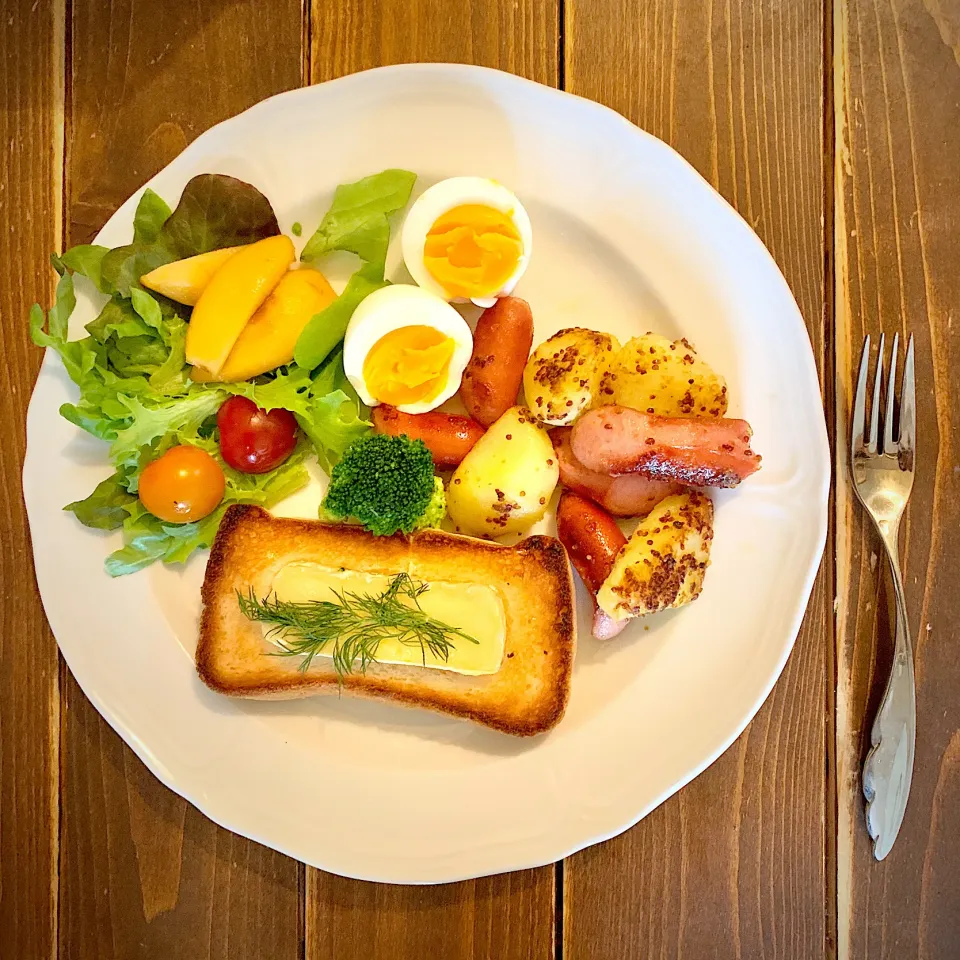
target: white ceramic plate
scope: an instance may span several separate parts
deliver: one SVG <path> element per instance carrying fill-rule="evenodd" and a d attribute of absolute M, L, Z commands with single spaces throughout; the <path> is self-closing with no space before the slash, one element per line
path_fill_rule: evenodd
<path fill-rule="evenodd" d="M 710 764 L 740 733 L 775 683 L 794 642 L 825 540 L 829 456 L 811 348 L 797 307 L 771 256 L 737 214 L 671 149 L 602 106 L 495 71 L 452 65 L 410 65 L 380 69 L 277 96 L 206 132 L 149 183 L 172 206 L 188 179 L 201 172 L 223 172 L 251 181 L 271 199 L 285 232 L 298 219 L 309 236 L 338 184 L 396 165 L 420 173 L 417 192 L 444 176 L 476 173 L 510 184 L 530 212 L 535 236 L 532 263 L 517 292 L 534 307 L 537 341 L 565 326 L 588 325 L 626 338 L 649 329 L 688 338 L 729 383 L 732 415 L 750 420 L 764 468 L 735 491 L 718 494 L 713 560 L 701 598 L 689 608 L 636 622 L 615 641 L 602 645 L 589 637 L 589 602 L 579 586 L 580 635 L 570 707 L 556 731 L 534 740 L 517 740 L 458 721 L 391 706 L 325 698 L 283 703 L 240 703 L 212 694 L 197 680 L 192 659 L 205 553 L 181 569 L 154 569 L 112 581 L 101 566 L 119 538 L 85 529 L 62 506 L 86 495 L 109 471 L 103 446 L 58 416 L 58 406 L 76 395 L 56 356 L 46 356 L 29 409 L 24 485 L 43 604 L 64 656 L 86 695 L 159 778 L 217 822 L 310 864 L 351 877 L 410 883 L 441 882 L 545 864 L 628 828 Z M 106 224 L 97 241 L 112 246 L 129 241 L 137 191 Z M 313 515 L 320 494 L 318 485 L 283 505 L 283 513 Z M 94 299 L 80 297 L 75 332 L 94 315 Z"/>

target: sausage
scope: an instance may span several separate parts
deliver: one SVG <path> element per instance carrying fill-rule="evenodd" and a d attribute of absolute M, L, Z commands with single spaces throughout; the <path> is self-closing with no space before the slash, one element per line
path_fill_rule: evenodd
<path fill-rule="evenodd" d="M 620 517 L 634 517 L 644 515 L 667 496 L 681 492 L 684 488 L 678 483 L 651 479 L 641 474 L 628 474 L 614 476 L 590 470 L 574 456 L 570 438 L 572 427 L 560 427 L 550 431 L 550 437 L 557 455 L 561 482 L 570 490 L 595 502 L 612 515 Z"/>
<path fill-rule="evenodd" d="M 589 470 L 616 475 L 639 473 L 656 480 L 673 481 L 692 486 L 734 487 L 760 468 L 761 458 L 750 448 L 751 428 L 746 421 L 737 419 L 657 416 L 626 407 L 611 405 L 597 408 L 584 415 L 572 428 L 571 446 L 574 456 Z"/>
<path fill-rule="evenodd" d="M 525 367 L 533 343 L 533 319 L 529 303 L 517 297 L 503 297 L 481 314 L 474 333 L 472 354 L 463 375 L 460 390 L 461 397 L 470 417 L 487 428 L 516 403 Z"/>
<path fill-rule="evenodd" d="M 617 553 L 626 542 L 626 538 L 613 518 L 602 508 L 577 494 L 565 490 L 560 500 L 557 511 L 557 522 L 558 536 L 568 552 L 574 566 L 588 588 L 595 595 L 611 572 Z"/>
<path fill-rule="evenodd" d="M 598 639 L 610 639 L 622 630 L 627 621 L 615 621 L 596 604 L 596 594 L 612 570 L 616 556 L 626 542 L 626 538 L 612 517 L 602 508 L 577 494 L 565 490 L 560 500 L 557 511 L 557 523 L 558 537 L 566 549 L 575 568 L 594 599 L 594 612 L 593 635 Z"/>
<path fill-rule="evenodd" d="M 413 439 L 421 439 L 429 449 L 438 468 L 457 466 L 485 432 L 484 428 L 468 417 L 435 412 L 420 414 L 406 414 L 389 405 L 380 405 L 373 408 L 372 417 L 375 431 L 393 436 L 405 435 Z"/>

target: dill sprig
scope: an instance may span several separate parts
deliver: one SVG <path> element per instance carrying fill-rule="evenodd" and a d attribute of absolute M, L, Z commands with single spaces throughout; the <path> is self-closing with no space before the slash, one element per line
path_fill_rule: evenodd
<path fill-rule="evenodd" d="M 281 648 L 274 655 L 303 657 L 298 669 L 306 672 L 316 656 L 332 644 L 332 662 L 339 680 L 357 670 L 362 673 L 374 661 L 381 641 L 394 638 L 407 645 L 420 647 L 422 662 L 426 665 L 427 650 L 439 660 L 447 662 L 456 638 L 477 644 L 478 640 L 461 630 L 432 617 L 421 608 L 419 599 L 429 588 L 429 584 L 415 580 L 405 573 L 395 575 L 385 590 L 378 594 L 333 591 L 337 601 L 292 602 L 279 600 L 276 595 L 258 598 L 251 586 L 247 596 L 237 591 L 241 611 L 249 620 L 271 624 L 265 635 Z"/>

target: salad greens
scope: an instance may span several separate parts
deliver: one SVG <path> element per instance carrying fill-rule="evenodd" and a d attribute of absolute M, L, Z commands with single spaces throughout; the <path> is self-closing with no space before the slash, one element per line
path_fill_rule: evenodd
<path fill-rule="evenodd" d="M 331 251 L 350 251 L 369 262 L 385 263 L 390 234 L 388 217 L 403 208 L 409 200 L 416 177 L 412 172 L 398 169 L 390 169 L 352 183 L 341 185 L 336 189 L 332 203 L 317 229 L 303 249 L 300 259 L 310 262 Z"/>
<path fill-rule="evenodd" d="M 86 526 L 106 530 L 122 530 L 124 545 L 106 560 L 106 571 L 113 576 L 134 572 L 157 560 L 182 563 L 195 549 L 209 546 L 229 504 L 251 503 L 269 507 L 309 482 L 305 462 L 312 453 L 329 473 L 352 442 L 370 431 L 365 410 L 344 374 L 340 344 L 353 308 L 365 294 L 382 285 L 389 230 L 387 216 L 407 203 L 415 176 L 403 171 L 387 171 L 337 190 L 332 207 L 305 249 L 303 259 L 313 260 L 332 250 L 350 250 L 366 261 L 334 303 L 311 320 L 297 347 L 297 360 L 269 374 L 236 383 L 193 382 L 183 353 L 191 308 L 145 290 L 138 280 L 144 273 L 175 260 L 276 235 L 280 230 L 269 201 L 251 185 L 224 175 L 204 174 L 190 180 L 173 212 L 153 190 L 145 190 L 136 208 L 133 242 L 113 249 L 93 244 L 78 245 L 51 259 L 59 276 L 54 305 L 46 314 L 36 303 L 29 314 L 33 342 L 58 352 L 67 373 L 80 390 L 78 400 L 61 406 L 60 415 L 108 444 L 113 471 L 88 497 L 65 506 Z M 139 476 L 145 466 L 179 443 L 201 447 L 218 461 L 226 477 L 225 496 L 214 512 L 195 523 L 166 523 L 146 511 L 137 496 Z M 303 435 L 296 449 L 280 466 L 265 474 L 242 473 L 226 465 L 220 453 L 215 415 L 224 401 L 236 393 L 247 397 L 266 410 L 281 408 L 294 413 Z M 76 304 L 74 277 L 85 276 L 108 299 L 81 339 L 69 340 L 68 322 Z"/>
<path fill-rule="evenodd" d="M 150 188 L 146 188 L 142 196 L 135 213 L 133 226 L 134 232 L 134 242 L 149 243 L 155 242 L 159 237 L 164 225 L 170 217 L 172 212 L 166 202 Z"/>
<path fill-rule="evenodd" d="M 103 246 L 82 244 L 67 250 L 60 258 L 54 255 L 52 259 L 54 267 L 60 275 L 67 269 L 74 273 L 78 273 L 90 279 L 97 288 L 101 290 L 101 267 L 104 256 L 109 252 L 109 248 Z"/>
<path fill-rule="evenodd" d="M 142 195 L 134 219 L 134 242 L 108 251 L 100 262 L 100 290 L 105 293 L 129 297 L 131 288 L 139 285 L 139 277 L 165 264 L 218 249 L 246 244 L 281 233 L 270 202 L 252 186 L 229 176 L 214 174 L 203 174 L 189 180 L 173 213 L 149 187 Z"/>
<path fill-rule="evenodd" d="M 384 275 L 390 232 L 389 217 L 407 205 L 416 177 L 412 172 L 396 169 L 389 169 L 356 182 L 337 187 L 331 207 L 301 253 L 301 261 L 311 262 L 325 254 L 336 251 L 352 252 L 364 261 L 348 282 L 345 290 L 337 299 L 313 318 L 301 334 L 295 349 L 295 360 L 301 367 L 312 368 L 322 362 L 343 338 L 348 323 L 356 307 L 366 296 L 387 284 Z"/>

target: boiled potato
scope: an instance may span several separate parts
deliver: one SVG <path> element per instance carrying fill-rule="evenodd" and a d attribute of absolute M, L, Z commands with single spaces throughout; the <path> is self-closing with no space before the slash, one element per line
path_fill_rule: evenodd
<path fill-rule="evenodd" d="M 613 398 L 604 401 L 663 416 L 723 417 L 727 409 L 727 390 L 724 380 L 699 358 L 693 346 L 685 339 L 672 342 L 666 337 L 651 332 L 625 344 L 615 356 L 612 367 Z"/>
<path fill-rule="evenodd" d="M 559 479 L 558 461 L 547 432 L 532 416 L 527 408 L 513 407 L 496 420 L 465 457 L 456 470 L 447 490 L 447 511 L 459 532 L 481 537 L 498 537 L 527 528 L 542 517 Z"/>
<path fill-rule="evenodd" d="M 542 343 L 533 351 L 524 370 L 523 387 L 527 405 L 537 419 L 551 425 L 571 424 L 575 419 L 606 395 L 608 399 L 602 402 L 612 402 L 609 382 L 611 363 L 619 346 L 618 342 L 608 334 L 582 328 L 569 328 L 561 331 Z"/>
<path fill-rule="evenodd" d="M 692 492 L 666 497 L 638 523 L 637 528 L 617 555 L 611 572 L 598 591 L 597 600 L 599 607 L 616 621 L 681 606 L 694 600 L 701 592 L 713 534 L 713 503 L 705 494 Z"/>

